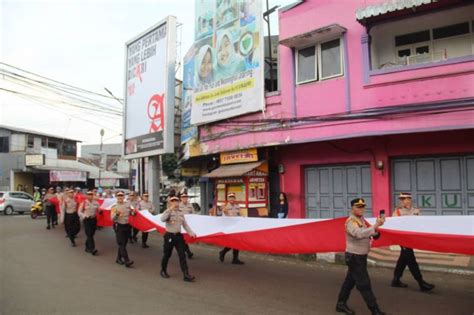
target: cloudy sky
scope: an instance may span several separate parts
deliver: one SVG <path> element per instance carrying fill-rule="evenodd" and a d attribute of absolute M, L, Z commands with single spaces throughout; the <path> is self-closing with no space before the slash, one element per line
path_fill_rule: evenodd
<path fill-rule="evenodd" d="M 102 94 L 106 94 L 104 86 L 121 99 L 123 95 L 124 43 L 169 15 L 174 15 L 182 25 L 178 28 L 180 58 L 184 55 L 192 44 L 194 31 L 194 0 L 158 0 L 152 1 L 138 0 L 28 0 L 0 0 L 0 61 L 37 74 Z M 50 133 L 81 140 L 86 144 L 99 143 L 101 127 L 105 129 L 105 142 L 120 142 L 122 129 L 121 118 L 88 113 L 64 104 L 46 104 L 40 100 L 32 101 L 0 90 L 0 124 L 15 126 Z M 25 87 L 14 83 L 0 75 L 0 88 L 29 92 Z M 270 6 L 278 5 L 285 6 L 294 0 L 270 0 Z M 275 12 L 272 23 L 272 34 L 276 34 L 278 29 Z M 121 107 L 115 100 L 104 100 L 113 107 Z"/>

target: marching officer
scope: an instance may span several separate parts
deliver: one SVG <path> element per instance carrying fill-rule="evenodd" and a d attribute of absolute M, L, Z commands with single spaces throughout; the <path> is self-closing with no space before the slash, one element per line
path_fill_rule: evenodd
<path fill-rule="evenodd" d="M 47 218 L 47 228 L 48 230 L 52 228 L 54 228 L 57 215 L 56 211 L 55 206 L 51 201 L 55 196 L 53 187 L 50 187 L 46 192 L 43 198 L 43 202 L 45 211 Z"/>
<path fill-rule="evenodd" d="M 155 208 L 153 204 L 149 199 L 149 194 L 145 192 L 143 194 L 138 206 L 140 211 L 141 210 L 148 210 L 151 214 L 155 215 L 159 213 Z M 147 244 L 148 236 L 148 232 L 146 232 L 142 231 L 142 248 L 150 248 Z"/>
<path fill-rule="evenodd" d="M 133 209 L 138 210 L 139 202 L 140 202 L 136 193 L 132 191 L 132 192 L 129 193 L 129 196 L 128 201 L 130 205 Z M 134 228 L 131 228 L 130 239 L 130 243 L 134 244 L 132 243 L 138 242 L 138 240 L 137 236 L 139 232 L 139 230 Z"/>
<path fill-rule="evenodd" d="M 404 288 L 408 286 L 400 280 L 407 265 L 415 280 L 419 283 L 420 290 L 424 292 L 431 291 L 435 286 L 424 281 L 418 264 L 415 257 L 413 249 L 401 246 L 401 252 L 394 271 L 394 277 L 391 283 L 392 287 L 399 287 Z M 412 197 L 411 193 L 400 193 L 399 198 L 400 202 L 400 206 L 394 210 L 392 216 L 400 216 L 417 215 L 421 215 L 420 209 L 413 207 L 412 201 Z"/>
<path fill-rule="evenodd" d="M 63 198 L 62 211 L 61 218 L 62 216 L 65 229 L 66 233 L 71 242 L 71 244 L 74 248 L 76 246 L 75 239 L 80 230 L 80 222 L 78 214 L 78 206 L 77 202 L 74 197 L 74 190 L 70 189 L 65 192 L 66 196 Z"/>
<path fill-rule="evenodd" d="M 184 276 L 184 281 L 191 282 L 195 281 L 195 277 L 189 274 L 188 266 L 186 261 L 185 248 L 185 242 L 182 234 L 181 233 L 181 226 L 185 229 L 190 237 L 195 238 L 196 236 L 187 223 L 183 213 L 179 210 L 178 197 L 174 196 L 169 198 L 170 206 L 161 216 L 161 221 L 166 222 L 166 232 L 164 236 L 164 254 L 162 259 L 160 275 L 164 278 L 168 278 L 170 277 L 167 271 L 168 262 L 174 248 L 176 247 L 178 254 L 181 269 Z"/>
<path fill-rule="evenodd" d="M 348 271 L 344 282 L 339 293 L 338 300 L 335 311 L 347 314 L 355 314 L 355 312 L 348 307 L 346 303 L 354 286 L 356 286 L 368 307 L 373 315 L 381 315 L 385 314 L 379 308 L 373 293 L 367 269 L 367 255 L 370 249 L 371 237 L 378 235 L 377 231 L 380 226 L 382 226 L 385 220 L 383 217 L 379 217 L 374 225 L 369 227 L 366 222 L 363 216 L 366 205 L 364 199 L 360 198 L 351 200 L 352 214 L 347 220 L 345 224 L 346 238 L 346 245 L 345 260 L 348 267 Z"/>
<path fill-rule="evenodd" d="M 238 204 L 237 202 L 236 204 L 236 197 L 234 193 L 229 193 L 227 197 L 228 197 L 228 201 L 226 205 L 224 206 L 222 210 L 223 212 L 223 216 L 228 216 L 233 217 L 240 216 L 240 208 Z M 233 257 L 232 264 L 241 265 L 245 264 L 244 263 L 243 261 L 239 260 L 239 250 L 235 249 L 232 249 L 233 250 Z M 232 248 L 225 247 L 219 254 L 219 260 L 224 263 L 225 255 L 226 253 L 231 250 L 231 249 Z"/>
<path fill-rule="evenodd" d="M 98 252 L 95 246 L 94 235 L 97 228 L 97 220 L 96 216 L 99 211 L 100 205 L 94 198 L 94 193 L 91 191 L 87 191 L 87 199 L 81 203 L 78 211 L 80 216 L 83 217 L 83 221 L 84 229 L 87 239 L 85 245 L 85 252 L 90 253 L 95 256 Z"/>
<path fill-rule="evenodd" d="M 179 210 L 185 214 L 193 214 L 194 212 L 194 208 L 192 204 L 188 201 L 188 196 L 187 192 L 185 192 L 180 195 L 181 202 L 180 200 L 179 206 Z M 185 250 L 189 259 L 191 259 L 194 255 L 190 250 L 189 246 L 186 242 L 185 245 Z"/>
<path fill-rule="evenodd" d="M 116 238 L 118 246 L 118 252 L 116 262 L 117 264 L 124 265 L 128 268 L 132 266 L 134 262 L 129 259 L 128 253 L 126 248 L 127 244 L 131 231 L 131 227 L 129 224 L 129 216 L 135 214 L 135 210 L 131 208 L 130 204 L 124 201 L 124 193 L 120 191 L 116 193 L 117 202 L 111 207 L 111 217 L 114 223 L 114 229 L 116 234 Z"/>

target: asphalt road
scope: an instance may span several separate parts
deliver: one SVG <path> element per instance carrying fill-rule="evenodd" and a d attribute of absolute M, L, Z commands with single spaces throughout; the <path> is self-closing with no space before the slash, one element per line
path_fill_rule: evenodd
<path fill-rule="evenodd" d="M 77 242 L 79 247 L 71 248 L 62 228 L 48 231 L 44 219 L 33 220 L 26 216 L 0 216 L 0 314 L 224 314 L 336 314 L 334 310 L 337 295 L 346 271 L 345 266 L 301 261 L 293 258 L 245 253 L 241 255 L 246 264 L 242 266 L 230 265 L 230 252 L 224 265 L 217 260 L 217 248 L 204 245 L 191 245 L 196 257 L 189 262 L 191 271 L 198 279 L 195 283 L 183 282 L 175 252 L 169 266 L 170 279 L 163 279 L 159 276 L 162 238 L 153 232 L 149 241 L 151 248 L 143 249 L 137 244 L 128 246 L 130 256 L 135 262 L 135 268 L 129 269 L 115 264 L 116 248 L 113 231 L 109 228 L 97 232 L 96 243 L 101 255 L 94 257 L 84 252 L 84 235 L 82 229 Z M 449 274 L 425 272 L 425 279 L 437 285 L 435 292 L 428 294 L 419 292 L 413 279 L 406 277 L 409 289 L 396 289 L 389 286 L 392 270 L 372 267 L 369 271 L 376 296 L 382 309 L 389 314 L 474 314 L 474 277 Z M 359 314 L 369 314 L 358 292 L 354 290 L 348 304 Z"/>

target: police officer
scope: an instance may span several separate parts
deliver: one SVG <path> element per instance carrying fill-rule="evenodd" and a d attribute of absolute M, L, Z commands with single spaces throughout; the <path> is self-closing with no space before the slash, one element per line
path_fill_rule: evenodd
<path fill-rule="evenodd" d="M 129 268 L 135 263 L 129 259 L 128 253 L 126 248 L 127 244 L 131 231 L 131 227 L 129 224 L 129 216 L 135 214 L 135 210 L 131 208 L 130 203 L 124 201 L 124 193 L 120 191 L 116 194 L 117 201 L 111 208 L 111 217 L 114 223 L 114 229 L 116 234 L 116 238 L 118 246 L 118 252 L 116 262 L 117 264 L 124 265 Z"/>
<path fill-rule="evenodd" d="M 180 195 L 180 197 L 179 210 L 185 214 L 185 215 L 194 213 L 194 208 L 192 204 L 189 201 L 187 192 L 185 192 Z M 189 246 L 186 242 L 185 245 L 185 250 L 187 255 L 190 260 L 194 255 L 190 250 Z"/>
<path fill-rule="evenodd" d="M 79 214 L 83 219 L 84 230 L 87 238 L 85 245 L 85 252 L 90 253 L 95 256 L 98 252 L 95 246 L 94 235 L 97 228 L 97 219 L 96 217 L 100 207 L 99 203 L 94 199 L 94 193 L 91 191 L 87 191 L 87 199 L 83 201 L 80 205 L 78 210 Z"/>
<path fill-rule="evenodd" d="M 363 216 L 366 205 L 364 199 L 358 198 L 351 201 L 352 211 L 352 215 L 347 219 L 345 224 L 346 238 L 346 245 L 345 260 L 348 267 L 348 271 L 344 282 L 339 293 L 338 300 L 335 311 L 347 314 L 356 314 L 346 304 L 352 290 L 354 286 L 356 286 L 368 307 L 373 315 L 380 315 L 385 314 L 379 308 L 372 290 L 367 268 L 367 255 L 370 249 L 371 236 L 377 235 L 378 228 L 383 225 L 385 218 L 379 217 L 374 225 L 369 227 L 366 222 Z"/>
<path fill-rule="evenodd" d="M 45 211 L 44 211 L 47 217 L 47 227 L 48 231 L 52 227 L 53 229 L 55 225 L 56 210 L 54 205 L 51 201 L 51 199 L 55 197 L 54 192 L 54 188 L 50 187 L 46 192 L 43 198 L 43 202 Z"/>
<path fill-rule="evenodd" d="M 421 291 L 426 292 L 432 290 L 435 286 L 424 281 L 418 264 L 415 257 L 413 249 L 405 247 L 401 247 L 401 252 L 394 271 L 394 277 L 391 283 L 392 287 L 399 287 L 404 288 L 408 286 L 400 280 L 407 265 L 411 273 L 414 278 L 418 283 Z M 398 216 L 421 215 L 420 209 L 413 207 L 412 201 L 412 197 L 411 193 L 400 193 L 399 198 L 400 202 L 400 206 L 395 209 L 392 216 Z"/>
<path fill-rule="evenodd" d="M 133 209 L 138 210 L 139 202 L 138 196 L 133 191 L 129 193 L 129 196 L 128 201 L 130 205 Z M 130 239 L 130 243 L 134 244 L 132 243 L 138 242 L 138 240 L 137 236 L 139 232 L 139 230 L 134 228 L 131 228 Z"/>
<path fill-rule="evenodd" d="M 71 189 L 66 191 L 66 195 L 63 199 L 62 208 L 62 214 L 63 221 L 65 228 L 66 234 L 70 241 L 72 246 L 74 247 L 76 246 L 75 239 L 80 230 L 80 222 L 78 214 L 78 205 L 74 197 L 74 190 Z"/>
<path fill-rule="evenodd" d="M 145 192 L 146 193 L 143 193 L 142 197 L 138 205 L 139 210 L 148 210 L 151 214 L 155 215 L 159 213 L 155 208 L 153 204 L 149 199 L 149 194 Z M 147 244 L 148 236 L 148 232 L 146 232 L 142 231 L 142 248 L 150 248 Z"/>
<path fill-rule="evenodd" d="M 240 208 L 238 204 L 237 202 L 236 204 L 236 197 L 234 193 L 229 193 L 227 197 L 228 197 L 228 201 L 226 205 L 224 206 L 222 210 L 223 212 L 223 216 L 228 216 L 233 217 L 240 216 Z M 233 257 L 232 264 L 241 265 L 245 264 L 244 263 L 243 261 L 239 260 L 239 250 L 235 249 L 232 249 L 233 250 Z M 231 250 L 231 249 L 232 248 L 225 247 L 219 254 L 219 260 L 224 263 L 225 255 L 226 253 Z"/>
<path fill-rule="evenodd" d="M 191 282 L 195 281 L 195 277 L 189 274 L 189 270 L 187 265 L 185 251 L 185 242 L 182 234 L 181 233 L 181 226 L 185 229 L 190 237 L 195 238 L 196 236 L 187 223 L 183 214 L 179 209 L 179 198 L 175 196 L 169 198 L 170 206 L 161 216 L 161 221 L 166 222 L 166 232 L 164 236 L 164 254 L 162 260 L 160 275 L 164 278 L 168 278 L 170 277 L 167 271 L 168 262 L 174 248 L 177 250 L 180 263 L 180 266 L 184 276 L 184 281 Z"/>

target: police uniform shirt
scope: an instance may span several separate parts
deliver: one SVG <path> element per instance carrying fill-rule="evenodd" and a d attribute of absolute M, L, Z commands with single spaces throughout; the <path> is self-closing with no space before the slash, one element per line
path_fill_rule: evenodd
<path fill-rule="evenodd" d="M 50 193 L 46 193 L 43 199 L 46 202 L 51 204 L 50 198 L 51 199 L 55 197 L 55 195 Z"/>
<path fill-rule="evenodd" d="M 396 208 L 392 215 L 393 216 L 402 216 L 417 215 L 421 215 L 421 210 L 412 206 L 411 208 L 407 208 L 403 207 Z"/>
<path fill-rule="evenodd" d="M 85 200 L 84 203 L 84 216 L 87 218 L 92 218 L 96 216 L 100 205 L 97 201 L 93 200 L 94 201 Z"/>
<path fill-rule="evenodd" d="M 172 233 L 180 233 L 181 231 L 181 227 L 185 227 L 183 228 L 190 234 L 191 230 L 185 219 L 184 214 L 183 212 L 178 209 L 174 210 L 168 209 L 161 215 L 161 220 L 162 222 L 166 222 L 166 231 Z"/>
<path fill-rule="evenodd" d="M 129 200 L 128 202 L 132 208 L 137 209 L 138 209 L 138 207 L 140 202 L 136 199 L 134 200 Z"/>
<path fill-rule="evenodd" d="M 183 212 L 185 214 L 193 214 L 194 210 L 194 208 L 191 203 L 187 202 L 189 203 L 180 202 L 179 206 L 179 210 Z"/>
<path fill-rule="evenodd" d="M 367 255 L 370 249 L 370 238 L 375 232 L 374 226 L 368 227 L 363 217 L 358 217 L 352 214 L 347 220 L 345 224 L 346 238 L 346 252 L 359 255 Z"/>
<path fill-rule="evenodd" d="M 158 214 L 158 213 L 155 208 L 152 202 L 151 201 L 147 201 L 141 200 L 139 203 L 139 209 L 142 210 L 148 210 L 151 214 L 155 215 Z"/>
<path fill-rule="evenodd" d="M 237 203 L 231 204 L 232 203 L 227 203 L 225 206 L 225 211 L 223 211 L 223 215 L 225 216 L 229 216 L 233 217 L 236 216 L 240 216 L 240 207 Z"/>
<path fill-rule="evenodd" d="M 74 198 L 71 198 L 67 197 L 64 202 L 64 209 L 66 213 L 71 214 L 76 212 L 77 210 L 77 203 Z"/>
<path fill-rule="evenodd" d="M 111 211 L 111 216 L 113 221 L 120 224 L 128 224 L 129 222 L 129 218 L 131 210 L 130 203 L 126 202 L 122 203 L 117 203 L 112 206 Z"/>

